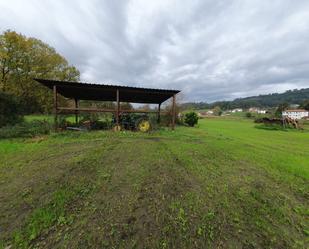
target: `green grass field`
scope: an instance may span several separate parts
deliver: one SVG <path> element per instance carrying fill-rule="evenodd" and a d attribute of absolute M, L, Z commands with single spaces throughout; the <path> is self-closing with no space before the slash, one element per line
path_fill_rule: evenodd
<path fill-rule="evenodd" d="M 292 130 L 285 131 L 256 128 L 252 120 L 234 117 L 202 119 L 196 128 L 179 127 L 174 131 L 162 130 L 147 134 L 128 132 L 115 133 L 108 131 L 84 132 L 68 132 L 27 139 L 0 140 L 0 248 L 10 245 L 14 248 L 278 248 L 309 248 L 309 132 Z"/>
<path fill-rule="evenodd" d="M 49 122 L 53 122 L 54 118 L 53 115 L 27 115 L 29 116 L 25 116 L 25 118 L 24 118 L 26 122 L 30 122 L 34 120 L 45 120 Z M 73 123 L 75 122 L 75 116 L 73 115 L 66 115 L 66 120 Z"/>

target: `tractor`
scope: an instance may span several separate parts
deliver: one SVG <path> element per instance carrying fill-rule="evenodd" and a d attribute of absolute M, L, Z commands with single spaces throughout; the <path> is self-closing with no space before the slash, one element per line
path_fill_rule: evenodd
<path fill-rule="evenodd" d="M 144 114 L 126 113 L 122 113 L 119 117 L 119 125 L 117 125 L 115 114 L 113 117 L 112 122 L 114 129 L 118 131 L 123 129 L 128 130 L 145 132 L 149 132 L 152 128 L 152 126 L 150 120 L 148 116 Z"/>

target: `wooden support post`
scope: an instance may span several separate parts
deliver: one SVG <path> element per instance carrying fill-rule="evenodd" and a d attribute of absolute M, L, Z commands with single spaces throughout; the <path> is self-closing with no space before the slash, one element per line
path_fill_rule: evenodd
<path fill-rule="evenodd" d="M 117 105 L 116 108 L 116 125 L 119 126 L 119 115 L 120 109 L 119 94 L 119 89 L 117 89 L 116 96 Z"/>
<path fill-rule="evenodd" d="M 54 128 L 57 133 L 58 125 L 58 115 L 57 117 L 58 111 L 58 107 L 57 92 L 57 88 L 55 84 L 53 87 L 54 107 Z"/>
<path fill-rule="evenodd" d="M 172 130 L 176 129 L 175 128 L 176 111 L 176 95 L 173 95 L 172 110 Z"/>
<path fill-rule="evenodd" d="M 161 107 L 161 103 L 159 103 L 158 108 L 158 114 L 157 119 L 157 123 L 160 123 L 160 117 Z"/>
<path fill-rule="evenodd" d="M 75 113 L 75 123 L 78 124 L 78 110 L 76 110 Z M 75 108 L 78 109 L 79 103 L 78 104 L 78 99 L 75 98 L 74 100 L 75 104 Z"/>

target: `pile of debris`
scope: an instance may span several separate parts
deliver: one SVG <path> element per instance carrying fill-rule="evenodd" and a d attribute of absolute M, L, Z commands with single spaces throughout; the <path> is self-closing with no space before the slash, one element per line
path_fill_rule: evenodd
<path fill-rule="evenodd" d="M 255 123 L 262 123 L 266 125 L 280 125 L 285 128 L 290 127 L 292 127 L 296 129 L 300 129 L 298 120 L 287 117 L 279 118 L 274 118 L 262 117 L 264 118 L 259 118 L 255 120 Z"/>

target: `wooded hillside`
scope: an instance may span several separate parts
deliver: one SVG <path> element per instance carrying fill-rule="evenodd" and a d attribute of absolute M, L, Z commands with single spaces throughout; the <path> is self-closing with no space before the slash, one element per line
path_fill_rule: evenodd
<path fill-rule="evenodd" d="M 224 110 L 236 108 L 264 107 L 276 107 L 282 103 L 294 104 L 298 104 L 302 105 L 309 100 L 309 88 L 304 89 L 296 90 L 289 90 L 281 94 L 277 93 L 272 94 L 255 96 L 243 98 L 238 98 L 232 101 L 219 101 L 211 103 L 203 102 L 196 103 L 192 102 L 184 103 L 183 106 L 186 109 L 190 108 L 197 109 L 206 109 L 213 108 L 217 106 Z"/>

